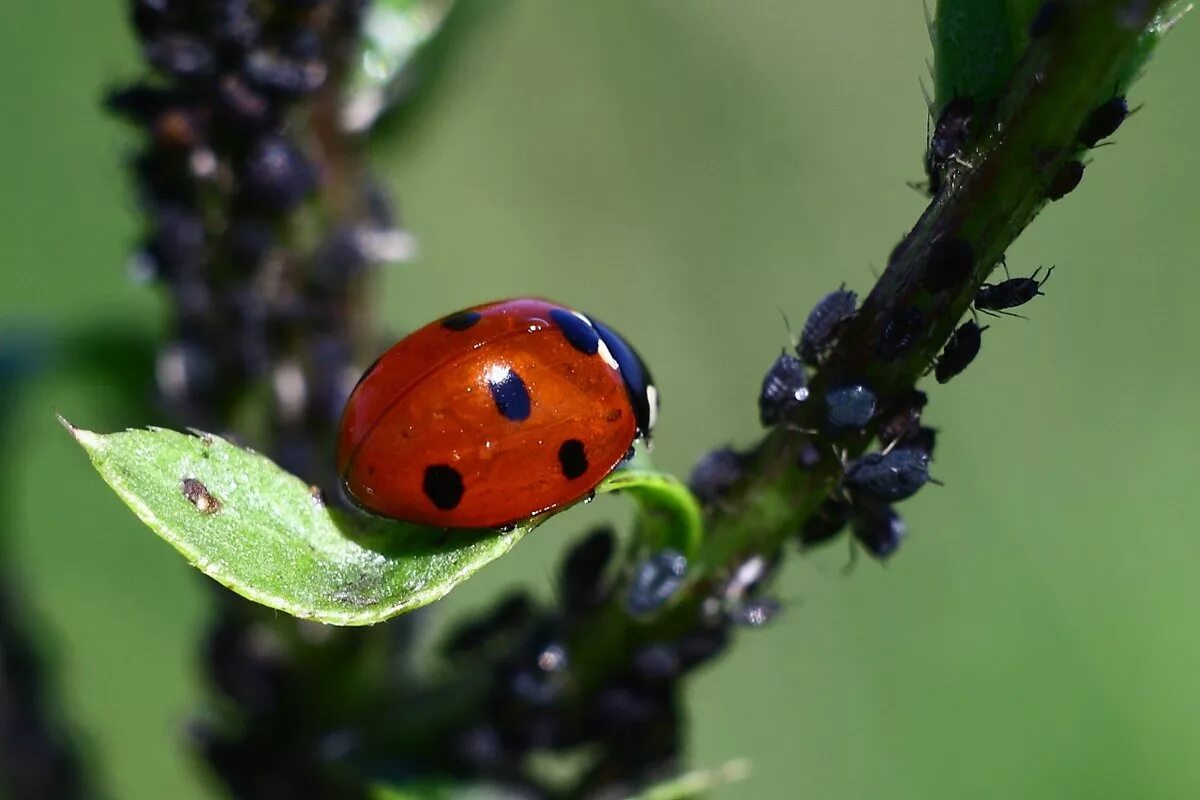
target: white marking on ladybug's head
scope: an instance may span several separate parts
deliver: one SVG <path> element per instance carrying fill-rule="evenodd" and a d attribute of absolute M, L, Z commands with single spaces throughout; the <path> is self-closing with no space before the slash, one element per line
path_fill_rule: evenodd
<path fill-rule="evenodd" d="M 653 430 L 656 424 L 658 411 L 658 392 L 655 386 L 648 384 L 646 388 L 646 396 L 648 403 L 648 428 L 651 430 L 646 432 L 648 433 Z"/>
<path fill-rule="evenodd" d="M 603 339 L 599 339 L 598 344 L 598 354 L 605 363 L 615 370 L 620 371 L 620 366 L 614 357 Z"/>
<path fill-rule="evenodd" d="M 570 309 L 570 313 L 596 331 L 598 339 L 598 353 L 602 360 L 613 369 L 620 371 L 619 365 L 592 322 L 587 316 L 580 312 Z"/>

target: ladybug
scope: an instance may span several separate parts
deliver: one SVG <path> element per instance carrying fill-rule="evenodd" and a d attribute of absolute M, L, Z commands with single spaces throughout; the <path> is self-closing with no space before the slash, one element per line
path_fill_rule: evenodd
<path fill-rule="evenodd" d="M 500 528 L 583 499 L 627 456 L 636 438 L 649 438 L 657 415 L 657 393 L 647 368 L 635 351 L 611 329 L 573 310 L 542 299 L 517 298 L 472 307 L 426 325 L 394 345 L 363 375 L 346 404 L 337 445 L 337 467 L 350 497 L 371 512 L 409 522 L 449 528 Z"/>

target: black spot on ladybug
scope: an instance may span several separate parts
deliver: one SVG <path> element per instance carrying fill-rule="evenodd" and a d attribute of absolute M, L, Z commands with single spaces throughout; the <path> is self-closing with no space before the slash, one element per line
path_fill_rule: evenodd
<path fill-rule="evenodd" d="M 825 355 L 835 342 L 843 326 L 855 313 L 857 301 L 856 294 L 842 287 L 821 299 L 810 312 L 802 330 L 798 347 L 798 354 L 804 363 L 817 367 Z"/>
<path fill-rule="evenodd" d="M 1063 165 L 1051 181 L 1047 189 L 1047 197 L 1053 202 L 1061 199 L 1075 189 L 1081 181 L 1084 171 L 1084 164 L 1079 161 L 1072 161 Z"/>
<path fill-rule="evenodd" d="M 479 322 L 482 317 L 480 313 L 473 311 L 463 311 L 451 315 L 443 319 L 441 322 L 442 327 L 455 331 L 465 331 L 472 327 Z"/>
<path fill-rule="evenodd" d="M 185 498 L 194 505 L 199 512 L 204 515 L 211 515 L 222 509 L 222 503 L 215 496 L 211 494 L 203 482 L 194 478 L 184 478 L 181 482 L 181 489 Z"/>
<path fill-rule="evenodd" d="M 443 511 L 450 511 L 456 508 L 461 501 L 464 491 L 464 486 L 461 474 L 449 465 L 440 464 L 427 466 L 424 475 L 423 492 L 436 508 Z"/>
<path fill-rule="evenodd" d="M 550 318 L 562 332 L 568 343 L 578 351 L 587 355 L 595 355 L 598 351 L 600 339 L 600 335 L 589 322 L 577 315 L 564 309 L 554 309 L 549 312 Z"/>
<path fill-rule="evenodd" d="M 982 328 L 972 320 L 959 327 L 952 335 L 935 365 L 935 377 L 938 383 L 944 384 L 965 370 L 978 354 L 981 347 L 981 334 L 987 327 Z"/>
<path fill-rule="evenodd" d="M 966 240 L 959 238 L 941 238 L 931 247 L 923 280 L 924 287 L 931 293 L 935 294 L 955 288 L 964 282 L 971 274 L 975 261 L 972 247 Z"/>
<path fill-rule="evenodd" d="M 1124 96 L 1115 96 L 1094 109 L 1081 127 L 1077 135 L 1077 139 L 1088 148 L 1094 148 L 1100 141 L 1109 137 L 1116 131 L 1129 114 L 1128 104 Z"/>
<path fill-rule="evenodd" d="M 580 477 L 588 471 L 588 463 L 584 445 L 579 439 L 568 439 L 561 444 L 558 453 L 558 459 L 562 473 L 567 479 L 572 480 Z"/>
<path fill-rule="evenodd" d="M 876 351 L 880 358 L 887 362 L 895 360 L 908 350 L 925 329 L 924 317 L 917 307 L 905 306 L 896 309 L 885 324 L 876 345 Z"/>
<path fill-rule="evenodd" d="M 490 392 L 498 410 L 506 419 L 515 422 L 525 421 L 531 414 L 531 400 L 527 387 L 517 373 L 509 368 L 496 368 L 493 374 L 488 374 L 486 381 Z"/>

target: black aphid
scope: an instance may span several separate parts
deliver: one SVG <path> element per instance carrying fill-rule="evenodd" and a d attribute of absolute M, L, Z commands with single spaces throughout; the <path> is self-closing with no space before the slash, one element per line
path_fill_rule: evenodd
<path fill-rule="evenodd" d="M 920 390 L 910 389 L 897 398 L 889 402 L 879 416 L 876 432 L 880 442 L 886 445 L 893 441 L 905 439 L 917 433 L 920 427 L 921 414 L 928 401 L 927 395 Z"/>
<path fill-rule="evenodd" d="M 848 523 L 852 507 L 850 503 L 844 499 L 836 497 L 827 497 L 816 510 L 803 524 L 798 536 L 801 547 L 808 548 L 827 542 L 839 534 Z"/>
<path fill-rule="evenodd" d="M 851 522 L 852 532 L 855 538 L 872 557 L 883 561 L 898 549 L 906 533 L 906 526 L 903 520 L 890 505 L 865 502 L 855 508 Z"/>
<path fill-rule="evenodd" d="M 885 503 L 896 502 L 912 496 L 929 480 L 928 466 L 929 456 L 926 451 L 913 447 L 898 447 L 890 451 L 869 453 L 847 465 L 844 476 L 844 484 L 856 495 L 860 495 L 867 500 Z"/>
<path fill-rule="evenodd" d="M 821 360 L 835 342 L 842 327 L 853 315 L 856 309 L 857 299 L 856 293 L 846 290 L 844 286 L 821 299 L 809 313 L 801 333 L 798 349 L 798 354 L 804 363 L 814 366 L 819 365 Z"/>
<path fill-rule="evenodd" d="M 954 331 L 937 361 L 935 368 L 935 377 L 938 383 L 944 384 L 964 370 L 979 353 L 981 345 L 981 334 L 987 327 L 982 328 L 972 320 L 967 322 Z"/>
<path fill-rule="evenodd" d="M 1112 135 L 1129 115 L 1128 103 L 1124 96 L 1115 96 L 1093 109 L 1081 127 L 1077 135 L 1077 140 L 1089 148 L 1093 148 L 1101 141 Z"/>
<path fill-rule="evenodd" d="M 635 615 L 642 615 L 650 613 L 665 605 L 671 597 L 682 585 L 688 566 L 686 557 L 674 550 L 665 549 L 639 564 L 634 573 L 626 603 L 628 610 Z"/>
<path fill-rule="evenodd" d="M 876 410 L 876 395 L 862 384 L 853 384 L 832 389 L 826 395 L 826 420 L 835 431 L 859 429 L 866 425 Z"/>
<path fill-rule="evenodd" d="M 744 475 L 745 458 L 742 454 L 730 447 L 726 446 L 711 450 L 698 461 L 689 478 L 688 487 L 700 502 L 707 505 L 721 498 Z"/>
<path fill-rule="evenodd" d="M 1047 196 L 1052 202 L 1061 199 L 1075 189 L 1081 181 L 1084 171 L 1084 164 L 1079 161 L 1071 161 L 1063 165 L 1051 181 L 1047 189 Z"/>
<path fill-rule="evenodd" d="M 975 264 L 973 250 L 969 242 L 960 238 L 948 237 L 938 239 L 931 247 L 923 280 L 924 287 L 931 293 L 935 294 L 955 288 L 962 284 L 971 274 Z"/>
<path fill-rule="evenodd" d="M 931 195 L 938 195 L 942 184 L 943 173 L 948 163 L 961 152 L 969 136 L 974 103 L 969 97 L 956 97 L 945 106 L 932 132 L 925 157 L 925 168 L 928 179 L 928 187 Z"/>
<path fill-rule="evenodd" d="M 613 530 L 607 527 L 600 527 L 589 533 L 584 539 L 572 545 L 562 563 L 559 574 L 559 589 L 565 607 L 570 611 L 584 611 L 600 605 L 607 598 L 608 588 L 605 573 L 615 551 L 616 539 Z"/>
<path fill-rule="evenodd" d="M 760 422 L 765 426 L 771 426 L 785 421 L 790 413 L 808 398 L 806 367 L 801 360 L 786 352 L 779 356 L 763 379 L 759 400 Z"/>
<path fill-rule="evenodd" d="M 875 347 L 877 355 L 886 362 L 894 361 L 910 348 L 913 344 L 925 331 L 925 323 L 924 316 L 918 308 L 911 306 L 902 306 L 894 311 L 885 324 Z"/>
<path fill-rule="evenodd" d="M 1010 278 L 997 284 L 984 284 L 977 292 L 974 302 L 975 308 L 986 313 L 993 313 L 1020 306 L 1031 301 L 1034 297 L 1043 295 L 1041 288 L 1048 280 L 1054 268 L 1052 265 L 1039 281 L 1040 266 L 1030 277 L 1018 278 Z"/>

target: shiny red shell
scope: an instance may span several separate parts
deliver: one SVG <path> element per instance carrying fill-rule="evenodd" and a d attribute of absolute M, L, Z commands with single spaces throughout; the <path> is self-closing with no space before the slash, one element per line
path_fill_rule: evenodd
<path fill-rule="evenodd" d="M 586 498 L 625 456 L 637 435 L 650 432 L 657 398 L 641 359 L 612 331 L 567 308 L 539 299 L 512 299 L 474 307 L 427 325 L 392 346 L 364 375 L 348 399 L 338 438 L 337 465 L 347 491 L 361 506 L 380 515 L 432 526 L 471 528 L 498 528 Z"/>

